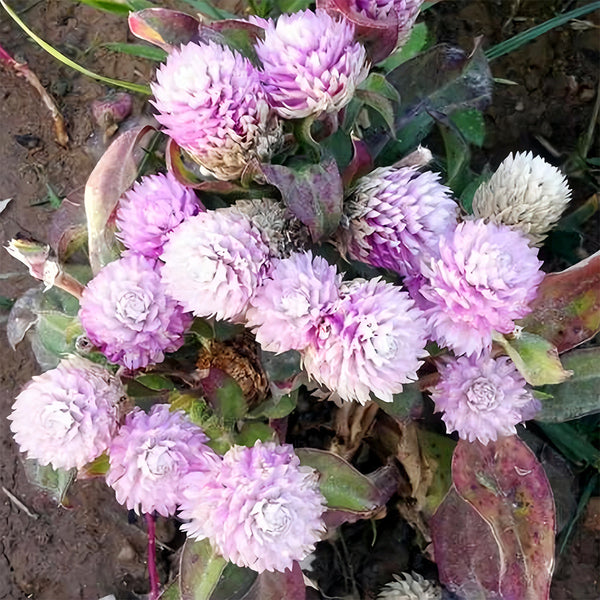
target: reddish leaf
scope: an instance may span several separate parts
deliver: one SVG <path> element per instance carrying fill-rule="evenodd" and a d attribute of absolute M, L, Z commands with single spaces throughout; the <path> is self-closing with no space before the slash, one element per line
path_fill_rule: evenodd
<path fill-rule="evenodd" d="M 454 454 L 452 468 L 454 485 L 459 495 L 470 504 L 490 525 L 498 545 L 501 571 L 500 597 L 506 600 L 548 600 L 551 576 L 554 564 L 555 509 L 551 487 L 542 467 L 531 450 L 516 436 L 502 438 L 485 446 L 478 442 L 470 443 L 460 440 Z"/>
<path fill-rule="evenodd" d="M 186 13 L 162 8 L 151 8 L 131 13 L 128 19 L 130 31 L 137 37 L 158 46 L 167 52 L 171 52 L 178 45 L 187 43 L 199 37 L 199 21 Z"/>
<path fill-rule="evenodd" d="M 283 598 L 286 600 L 305 600 L 306 596 L 306 588 L 301 568 L 298 562 L 294 562 L 291 570 L 287 569 L 283 572 L 273 572 L 263 571 L 257 578 L 252 587 L 244 597 L 243 595 L 243 600 L 279 600 Z"/>
<path fill-rule="evenodd" d="M 353 156 L 351 161 L 344 171 L 342 177 L 344 186 L 347 187 L 356 179 L 370 172 L 374 168 L 373 160 L 369 152 L 368 147 L 362 140 L 356 139 L 352 139 L 353 151 Z"/>
<path fill-rule="evenodd" d="M 462 499 L 453 485 L 429 522 L 440 580 L 450 591 L 470 600 L 501 600 L 500 590 L 501 584 L 501 555 L 491 527 L 468 502 Z"/>
<path fill-rule="evenodd" d="M 537 297 L 531 306 L 533 312 L 519 323 L 526 330 L 544 337 L 555 345 L 560 353 L 567 351 L 594 337 L 600 330 L 600 250 L 590 257 L 564 271 L 546 275 L 539 288 Z"/>

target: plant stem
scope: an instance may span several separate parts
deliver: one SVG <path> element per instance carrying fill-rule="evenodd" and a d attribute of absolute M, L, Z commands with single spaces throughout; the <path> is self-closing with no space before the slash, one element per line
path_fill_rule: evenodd
<path fill-rule="evenodd" d="M 148 568 L 150 584 L 150 593 L 149 600 L 158 600 L 159 596 L 159 580 L 156 562 L 156 546 L 155 523 L 154 516 L 149 513 L 145 513 L 145 519 L 147 524 L 148 536 Z"/>

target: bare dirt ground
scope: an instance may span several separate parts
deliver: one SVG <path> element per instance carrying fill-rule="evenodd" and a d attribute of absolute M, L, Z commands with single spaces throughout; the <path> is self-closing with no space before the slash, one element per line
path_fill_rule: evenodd
<path fill-rule="evenodd" d="M 0 600 L 36 599 L 41 600 L 95 600 L 111 593 L 124 600 L 146 593 L 145 536 L 141 522 L 129 523 L 127 511 L 117 504 L 110 490 L 100 481 L 77 482 L 70 496 L 73 509 L 62 509 L 26 481 L 19 453 L 11 438 L 7 416 L 15 395 L 38 369 L 25 343 L 14 352 L 9 348 L 2 323 L 0 331 L 0 483 L 39 516 L 36 520 L 18 508 L 0 490 Z M 0 68 L 0 199 L 14 198 L 0 216 L 0 239 L 3 243 L 21 230 L 40 240 L 46 239 L 53 213 L 47 205 L 31 206 L 46 196 L 48 184 L 59 195 L 78 200 L 95 160 L 88 149 L 98 148 L 90 108 L 91 101 L 109 90 L 61 65 L 25 37 L 5 14 L 0 11 L 0 43 L 19 60 L 26 60 L 48 90 L 55 95 L 68 125 L 71 142 L 66 150 L 56 144 L 50 117 L 34 90 L 23 80 Z M 481 165 L 488 161 L 494 168 L 510 151 L 534 149 L 557 165 L 571 152 L 590 121 L 597 87 L 600 56 L 599 14 L 585 17 L 596 24 L 596 29 L 560 28 L 512 56 L 493 62 L 493 75 L 518 82 L 518 86 L 498 86 L 494 106 L 486 113 L 489 135 L 483 152 L 476 157 Z M 152 73 L 149 63 L 112 54 L 98 48 L 100 42 L 127 40 L 127 23 L 68 0 L 13 1 L 13 6 L 39 35 L 79 62 L 104 75 L 132 81 L 147 81 Z M 441 39 L 470 47 L 473 36 L 483 34 L 490 45 L 554 15 L 554 10 L 565 10 L 584 3 L 548 0 L 488 0 L 452 2 L 445 0 L 427 15 L 428 22 Z M 598 533 L 580 526 L 568 551 L 559 563 L 552 594 L 553 600 L 592 600 L 600 598 L 599 568 L 600 544 Z M 0 280 L 0 295 L 14 299 L 34 284 L 20 264 L 1 251 L 0 274 L 21 271 L 24 275 Z M 572 179 L 577 203 L 593 193 L 588 183 Z M 586 246 L 590 252 L 599 249 L 596 229 Z M 14 136 L 32 136 L 31 148 L 22 147 Z M 540 140 L 545 140 L 562 155 L 554 158 Z M 137 99 L 133 116 L 139 115 L 144 101 Z M 161 541 L 168 543 L 172 534 L 167 528 Z"/>

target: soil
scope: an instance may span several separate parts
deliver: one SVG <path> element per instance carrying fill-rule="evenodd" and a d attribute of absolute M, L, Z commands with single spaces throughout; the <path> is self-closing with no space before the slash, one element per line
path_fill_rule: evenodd
<path fill-rule="evenodd" d="M 21 458 L 11 438 L 7 416 L 16 393 L 39 370 L 28 347 L 22 343 L 15 352 L 8 346 L 3 325 L 0 332 L 1 361 L 0 366 L 0 485 L 22 501 L 37 518 L 29 516 L 0 491 L 0 600 L 36 599 L 41 600 L 96 600 L 112 593 L 119 600 L 139 597 L 148 591 L 145 551 L 146 538 L 141 521 L 133 522 L 102 481 L 77 481 L 69 495 L 71 509 L 62 508 L 26 480 Z M 71 142 L 65 150 L 55 142 L 51 119 L 35 90 L 13 73 L 0 68 L 0 197 L 13 199 L 0 216 L 0 238 L 4 243 L 21 230 L 40 240 L 47 239 L 53 213 L 47 204 L 32 206 L 47 196 L 49 186 L 59 195 L 80 202 L 83 186 L 102 145 L 91 116 L 90 103 L 109 89 L 63 66 L 25 37 L 4 12 L 0 12 L 0 44 L 19 60 L 25 60 L 57 100 L 68 125 Z M 597 90 L 600 53 L 599 12 L 584 17 L 592 26 L 562 27 L 515 53 L 492 62 L 493 76 L 517 82 L 517 86 L 497 85 L 493 106 L 486 113 L 488 135 L 483 151 L 474 158 L 478 167 L 488 163 L 494 168 L 510 151 L 533 150 L 555 164 L 564 163 L 589 125 Z M 120 79 L 143 82 L 152 77 L 151 65 L 144 61 L 112 54 L 98 47 L 104 41 L 125 41 L 128 35 L 126 21 L 65 0 L 29 1 L 21 6 L 21 17 L 43 38 L 92 70 Z M 483 35 L 488 46 L 583 2 L 544 0 L 466 0 L 458 2 L 444 1 L 428 11 L 425 18 L 439 39 L 470 48 L 474 36 Z M 552 591 L 553 600 L 591 600 L 600 598 L 600 537 L 597 529 L 579 526 L 565 555 L 559 561 Z M 19 272 L 19 276 L 1 279 L 1 296 L 16 298 L 34 284 L 22 267 L 3 251 L 0 255 L 0 274 Z M 571 179 L 577 204 L 593 193 L 593 177 Z M 598 221 L 592 221 L 584 252 L 598 251 Z M 164 525 L 160 540 L 168 545 L 174 531 Z M 144 100 L 136 98 L 133 119 L 140 117 Z M 30 136 L 30 149 L 20 145 L 15 136 Z M 589 156 L 600 156 L 597 140 Z M 166 577 L 166 563 L 159 565 Z"/>

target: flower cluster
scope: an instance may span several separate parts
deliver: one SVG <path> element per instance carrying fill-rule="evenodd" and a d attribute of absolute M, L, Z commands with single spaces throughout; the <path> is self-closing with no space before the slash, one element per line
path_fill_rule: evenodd
<path fill-rule="evenodd" d="M 311 467 L 302 467 L 291 446 L 259 441 L 252 447 L 234 446 L 225 454 L 218 470 L 208 473 L 192 472 L 184 478 L 183 495 L 180 517 L 190 520 L 181 527 L 194 539 L 208 538 L 213 546 L 226 558 L 237 565 L 259 571 L 283 571 L 291 567 L 293 562 L 305 558 L 325 531 L 321 516 L 325 508 L 325 500 L 319 491 L 317 474 Z"/>

